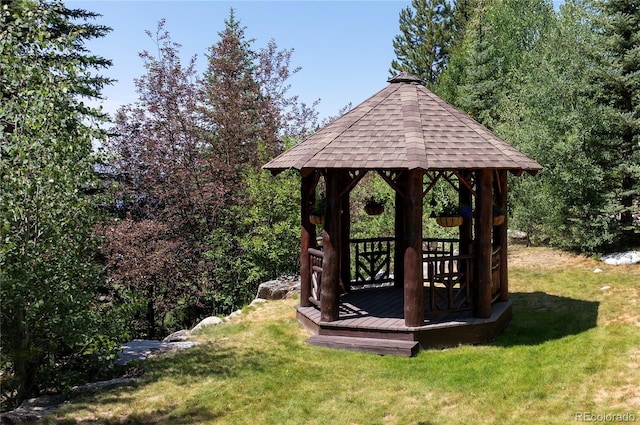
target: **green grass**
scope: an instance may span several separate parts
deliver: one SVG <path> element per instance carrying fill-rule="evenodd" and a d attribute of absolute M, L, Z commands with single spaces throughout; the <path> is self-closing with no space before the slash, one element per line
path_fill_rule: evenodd
<path fill-rule="evenodd" d="M 534 258 L 511 267 L 510 276 L 514 314 L 512 323 L 495 343 L 422 352 L 414 359 L 308 347 L 304 341 L 309 335 L 296 323 L 292 300 L 272 301 L 246 312 L 242 317 L 199 335 L 202 345 L 187 351 L 166 355 L 138 364 L 146 372 L 136 383 L 76 398 L 48 419 L 48 423 L 73 424 L 366 424 L 563 424 L 575 422 L 576 412 L 608 413 L 631 413 L 640 422 L 640 266 L 606 267 L 587 259 L 563 255 L 559 261 L 538 264 L 533 255 L 554 253 L 536 248 L 526 252 Z M 603 269 L 603 273 L 593 273 L 595 266 Z"/>

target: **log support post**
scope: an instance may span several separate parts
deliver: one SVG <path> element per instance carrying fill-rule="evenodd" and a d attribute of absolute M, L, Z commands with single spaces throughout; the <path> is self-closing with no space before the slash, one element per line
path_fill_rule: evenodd
<path fill-rule="evenodd" d="M 507 170 L 498 170 L 496 182 L 494 184 L 496 196 L 496 202 L 502 207 L 505 218 L 504 222 L 500 225 L 494 228 L 494 244 L 500 247 L 500 292 L 499 301 L 508 301 L 508 260 L 507 262 L 508 252 L 507 241 L 508 215 L 506 209 L 508 197 Z"/>
<path fill-rule="evenodd" d="M 493 219 L 492 215 L 493 195 L 493 184 L 492 186 L 493 174 L 491 169 L 481 169 L 476 172 L 476 220 L 475 224 L 476 236 L 475 246 L 476 262 L 476 270 L 473 291 L 473 308 L 474 316 L 480 318 L 489 318 L 491 314 L 492 288 L 492 275 L 491 271 L 492 251 L 492 235 Z"/>
<path fill-rule="evenodd" d="M 396 190 L 395 197 L 395 207 L 396 211 L 395 216 L 395 230 L 394 265 L 394 286 L 397 288 L 402 288 L 404 284 L 404 222 L 405 216 L 404 199 L 401 193 Z"/>
<path fill-rule="evenodd" d="M 341 250 L 340 285 L 341 289 L 346 292 L 350 290 L 351 272 L 351 265 L 350 236 L 350 195 L 348 191 L 341 197 L 340 206 L 341 234 Z"/>
<path fill-rule="evenodd" d="M 314 173 L 301 178 L 301 232 L 300 243 L 301 247 L 300 252 L 300 278 L 301 282 L 300 293 L 300 307 L 307 307 L 311 306 L 309 299 L 311 292 L 311 269 L 310 258 L 308 249 L 316 246 L 316 232 L 315 225 L 310 222 L 309 218 L 309 214 L 315 198 L 315 185 L 317 182 Z"/>
<path fill-rule="evenodd" d="M 323 246 L 323 270 L 322 274 L 320 307 L 321 313 L 321 321 L 329 322 L 339 319 L 339 309 L 341 250 L 341 239 L 342 241 L 340 210 L 342 205 L 341 200 L 341 183 L 340 172 L 332 169 L 326 171 L 325 177 L 326 187 L 326 210 L 324 230 L 322 234 Z"/>
<path fill-rule="evenodd" d="M 472 250 L 471 245 L 473 237 L 473 226 L 472 219 L 465 218 L 465 219 L 460 227 L 460 241 L 459 250 L 461 255 L 470 255 Z M 465 205 L 472 209 L 473 207 L 473 197 L 471 192 L 466 185 L 460 182 L 459 187 L 459 206 Z M 466 171 L 461 175 L 467 182 L 470 181 L 469 176 L 470 172 Z"/>
<path fill-rule="evenodd" d="M 407 173 L 405 182 L 404 215 L 404 307 L 405 326 L 414 327 L 422 326 L 424 321 L 424 296 L 423 277 L 422 246 L 423 182 L 423 172 L 419 170 L 412 170 Z"/>

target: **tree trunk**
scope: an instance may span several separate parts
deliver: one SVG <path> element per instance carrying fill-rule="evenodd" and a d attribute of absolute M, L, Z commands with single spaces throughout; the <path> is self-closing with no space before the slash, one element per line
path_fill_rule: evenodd
<path fill-rule="evenodd" d="M 18 387 L 15 402 L 15 407 L 19 407 L 22 402 L 39 394 L 37 383 L 37 376 L 42 360 L 42 354 L 36 354 L 31 346 L 31 337 L 28 328 L 25 324 L 25 313 L 24 309 L 18 309 L 16 320 L 16 348 L 13 352 L 12 360 L 16 378 L 18 382 Z"/>
<path fill-rule="evenodd" d="M 633 175 L 629 168 L 632 163 L 633 151 L 633 133 L 623 135 L 623 141 L 621 147 L 622 159 L 624 168 L 622 173 L 621 190 L 622 188 L 621 205 L 623 209 L 620 217 L 621 235 L 621 244 L 623 248 L 635 246 L 640 240 L 640 235 L 637 234 L 638 230 L 634 226 L 633 208 L 636 195 L 634 188 L 635 184 Z"/>
<path fill-rule="evenodd" d="M 153 287 L 149 287 L 147 290 L 148 299 L 147 300 L 147 308 L 146 317 L 148 329 L 148 338 L 152 340 L 155 336 L 156 331 L 155 320 L 155 313 L 153 297 L 154 293 Z"/>

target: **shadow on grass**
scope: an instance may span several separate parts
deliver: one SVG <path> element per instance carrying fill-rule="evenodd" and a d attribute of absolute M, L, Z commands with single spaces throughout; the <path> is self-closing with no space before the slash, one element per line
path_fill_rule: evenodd
<path fill-rule="evenodd" d="M 181 352 L 164 355 L 137 363 L 145 371 L 144 375 L 135 382 L 100 392 L 93 392 L 72 400 L 73 404 L 66 407 L 64 413 L 71 416 L 86 409 L 104 413 L 110 404 L 115 403 L 121 405 L 137 398 L 133 393 L 161 380 L 172 383 L 179 395 L 180 388 L 210 379 L 216 380 L 248 375 L 271 373 L 282 368 L 287 361 L 272 353 L 266 352 L 250 347 L 244 347 L 240 350 L 215 343 L 206 343 Z M 184 393 L 184 405 L 170 405 L 146 412 L 132 411 L 117 416 L 85 419 L 53 419 L 45 423 L 66 424 L 93 424 L 122 425 L 143 424 L 166 425 L 172 424 L 185 425 L 195 423 L 212 422 L 225 416 L 227 412 L 219 409 L 205 407 L 200 404 L 190 405 L 187 398 L 196 394 L 188 396 Z M 167 395 L 167 399 L 172 399 L 173 395 Z"/>
<path fill-rule="evenodd" d="M 222 416 L 214 414 L 201 406 L 183 409 L 179 416 L 172 413 L 173 409 L 169 408 L 153 410 L 153 412 L 137 413 L 132 413 L 124 417 L 114 418 L 100 418 L 96 419 L 92 418 L 82 419 L 60 420 L 56 422 L 45 421 L 45 424 L 68 425 L 140 425 L 161 424 L 190 425 L 195 423 L 210 422 L 212 423 Z"/>
<path fill-rule="evenodd" d="M 511 323 L 492 345 L 505 347 L 519 345 L 536 345 L 587 331 L 597 326 L 597 322 L 599 303 L 595 302 L 551 295 L 543 292 L 533 292 L 531 293 L 511 293 L 510 298 L 513 304 L 513 317 Z"/>

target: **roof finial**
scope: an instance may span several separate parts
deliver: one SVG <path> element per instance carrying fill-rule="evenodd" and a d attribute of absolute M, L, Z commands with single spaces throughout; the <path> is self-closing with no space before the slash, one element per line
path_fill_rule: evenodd
<path fill-rule="evenodd" d="M 388 80 L 389 83 L 417 83 L 422 84 L 423 82 L 420 78 L 412 74 L 403 71 L 399 74 Z"/>

